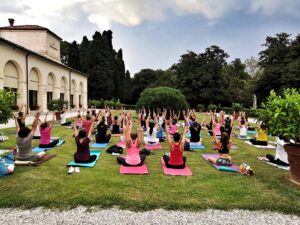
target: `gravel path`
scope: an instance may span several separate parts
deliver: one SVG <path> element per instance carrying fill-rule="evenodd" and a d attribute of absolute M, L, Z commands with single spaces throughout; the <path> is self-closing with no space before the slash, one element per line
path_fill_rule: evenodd
<path fill-rule="evenodd" d="M 209 210 L 196 212 L 169 211 L 160 209 L 146 212 L 135 212 L 120 210 L 116 208 L 103 210 L 95 208 L 88 209 L 84 207 L 79 207 L 75 209 L 64 211 L 53 210 L 38 208 L 30 210 L 10 209 L 0 209 L 0 224 L 10 225 L 11 224 L 61 224 L 115 224 L 162 224 L 166 225 L 187 224 L 205 224 L 209 225 L 214 224 L 226 225 L 231 224 L 256 225 L 261 224 L 265 225 L 278 224 L 282 225 L 286 224 L 291 225 L 300 225 L 300 217 L 271 212 L 252 211 L 242 210 L 225 211 L 219 210 Z"/>

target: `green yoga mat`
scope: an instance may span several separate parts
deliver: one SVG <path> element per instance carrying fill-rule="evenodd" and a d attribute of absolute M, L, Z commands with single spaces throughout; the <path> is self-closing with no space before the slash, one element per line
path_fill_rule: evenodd
<path fill-rule="evenodd" d="M 68 166 L 83 167 L 94 167 L 102 152 L 103 151 L 90 151 L 90 155 L 95 155 L 97 156 L 96 160 L 90 163 L 75 163 L 75 161 L 73 160 L 66 166 L 70 167 Z"/>

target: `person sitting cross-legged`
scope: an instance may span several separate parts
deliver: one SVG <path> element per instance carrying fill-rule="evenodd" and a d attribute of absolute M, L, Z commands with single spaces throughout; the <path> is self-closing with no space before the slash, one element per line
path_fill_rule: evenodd
<path fill-rule="evenodd" d="M 186 158 L 183 154 L 184 149 L 185 139 L 186 133 L 188 129 L 188 125 L 186 124 L 184 131 L 182 135 L 182 139 L 180 142 L 181 135 L 177 132 L 173 133 L 173 137 L 174 143 L 172 140 L 170 134 L 170 129 L 168 125 L 166 125 L 166 135 L 170 149 L 170 155 L 164 155 L 163 157 L 166 167 L 171 168 L 177 169 L 181 169 L 185 168 Z M 170 124 L 168 120 L 165 124 Z"/>
<path fill-rule="evenodd" d="M 40 114 L 39 112 L 35 114 L 35 117 L 31 129 L 25 126 L 25 127 L 20 128 L 19 125 L 17 117 L 15 117 L 16 133 L 17 133 L 16 140 L 18 148 L 18 153 L 17 151 L 16 159 L 20 161 L 27 161 L 36 162 L 42 159 L 46 154 L 45 152 L 41 152 L 37 154 L 33 154 L 32 151 L 32 140 L 38 124 Z"/>
<path fill-rule="evenodd" d="M 139 147 L 141 145 L 142 139 L 143 133 L 142 135 L 141 116 L 142 118 L 140 111 L 138 114 L 138 134 L 134 133 L 132 133 L 132 125 L 133 127 L 131 114 L 129 113 L 128 117 L 124 120 L 126 120 L 123 124 L 123 126 L 125 134 L 125 138 L 127 154 L 125 158 L 123 157 L 118 157 L 117 160 L 118 163 L 124 166 L 141 166 L 143 165 L 146 158 L 146 154 L 140 154 Z"/>
<path fill-rule="evenodd" d="M 53 127 L 55 113 L 53 113 L 52 118 L 52 122 L 50 123 L 47 122 L 47 114 L 49 113 L 46 113 L 45 120 L 40 125 L 40 142 L 39 147 L 42 148 L 51 148 L 57 145 L 59 141 L 60 140 L 52 140 L 52 142 L 50 138 L 51 134 L 51 131 Z"/>
<path fill-rule="evenodd" d="M 94 121 L 93 119 L 88 134 L 87 134 L 85 128 L 78 131 L 76 126 L 74 126 L 74 131 L 75 141 L 77 146 L 77 150 L 75 154 L 74 155 L 74 161 L 77 163 L 90 163 L 96 160 L 96 156 L 94 155 L 90 155 L 89 143 L 90 143 L 92 135 L 92 133 L 94 125 Z"/>

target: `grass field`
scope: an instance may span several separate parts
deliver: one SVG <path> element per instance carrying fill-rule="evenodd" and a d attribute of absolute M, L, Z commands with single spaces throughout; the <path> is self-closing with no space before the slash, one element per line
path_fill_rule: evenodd
<path fill-rule="evenodd" d="M 72 208 L 80 205 L 89 206 L 99 206 L 104 208 L 118 206 L 123 209 L 138 210 L 148 210 L 158 208 L 184 210 L 198 210 L 211 208 L 228 210 L 233 209 L 268 210 L 300 215 L 300 189 L 289 181 L 289 171 L 284 171 L 258 161 L 255 157 L 269 153 L 275 154 L 275 150 L 260 150 L 250 146 L 235 138 L 233 143 L 240 148 L 231 152 L 232 160 L 238 164 L 246 162 L 254 169 L 254 176 L 244 176 L 238 173 L 220 172 L 215 169 L 200 157 L 200 153 L 215 152 L 212 148 L 212 138 L 207 135 L 207 131 L 202 131 L 204 144 L 207 148 L 198 152 L 185 152 L 187 163 L 194 175 L 190 177 L 176 177 L 163 175 L 160 158 L 168 150 L 167 143 L 163 143 L 164 149 L 156 151 L 145 160 L 149 170 L 149 175 L 119 175 L 119 166 L 116 162 L 116 157 L 104 152 L 94 168 L 82 168 L 79 174 L 68 175 L 66 165 L 73 157 L 76 147 L 72 134 L 72 130 L 62 127 L 55 127 L 51 135 L 61 137 L 67 142 L 60 147 L 52 149 L 49 153 L 58 155 L 54 158 L 38 167 L 16 167 L 14 174 L 0 178 L 0 207 L 22 207 L 27 208 L 43 206 L 53 208 Z M 15 147 L 15 134 L 9 134 L 10 140 L 0 144 L 0 148 Z M 113 137 L 110 145 L 117 143 L 119 138 Z M 13 129 L 4 129 L 5 134 L 16 131 Z M 38 143 L 35 139 L 33 147 L 37 147 Z"/>

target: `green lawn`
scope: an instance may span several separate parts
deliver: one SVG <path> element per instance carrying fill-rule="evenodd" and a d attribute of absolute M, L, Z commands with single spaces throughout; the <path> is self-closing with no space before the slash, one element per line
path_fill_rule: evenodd
<path fill-rule="evenodd" d="M 255 157 L 276 151 L 272 150 L 260 150 L 245 144 L 234 137 L 234 144 L 238 146 L 239 150 L 231 150 L 232 160 L 238 164 L 245 162 L 250 164 L 255 173 L 253 177 L 240 175 L 239 173 L 219 172 L 200 157 L 200 152 L 185 152 L 187 162 L 194 175 L 190 177 L 176 177 L 163 175 L 160 158 L 164 153 L 168 151 L 167 144 L 163 143 L 164 150 L 156 151 L 145 160 L 149 170 L 149 175 L 119 175 L 119 166 L 116 162 L 116 157 L 104 152 L 94 168 L 82 168 L 79 174 L 68 175 L 66 165 L 71 160 L 76 149 L 71 130 L 63 127 L 55 127 L 52 132 L 52 136 L 61 136 L 67 143 L 48 152 L 57 155 L 55 158 L 37 167 L 16 167 L 13 175 L 0 178 L 0 207 L 40 207 L 71 208 L 81 205 L 107 207 L 118 206 L 123 209 L 138 210 L 147 210 L 156 208 L 190 210 L 198 210 L 211 208 L 228 210 L 233 209 L 268 210 L 300 215 L 300 190 L 289 181 L 289 172 L 281 170 L 258 161 Z M 207 135 L 207 131 L 202 131 L 204 138 L 203 142 L 206 148 L 202 153 L 209 152 L 213 153 L 212 146 L 212 138 Z M 9 134 L 10 140 L 1 144 L 1 148 L 15 147 L 15 134 Z M 113 137 L 111 145 L 118 142 L 119 137 Z M 4 129 L 7 134 L 15 129 Z M 35 141 L 33 146 L 37 146 L 39 142 Z"/>

